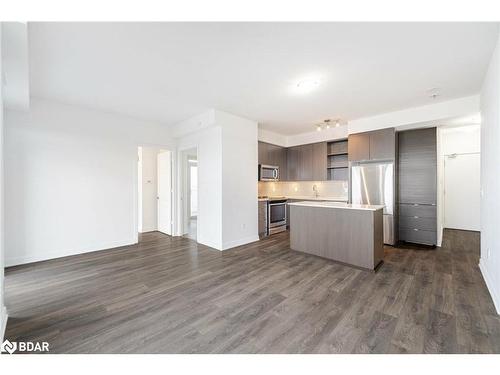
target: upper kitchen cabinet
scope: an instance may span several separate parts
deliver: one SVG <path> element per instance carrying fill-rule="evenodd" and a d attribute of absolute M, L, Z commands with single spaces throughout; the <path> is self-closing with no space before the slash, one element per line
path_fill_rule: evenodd
<path fill-rule="evenodd" d="M 288 176 L 287 169 L 287 149 L 283 147 L 277 146 L 275 146 L 274 162 L 276 162 L 277 163 L 275 165 L 279 166 L 280 170 L 280 180 L 287 180 Z"/>
<path fill-rule="evenodd" d="M 280 180 L 301 181 L 323 181 L 327 180 L 328 163 L 328 157 L 327 142 L 321 142 L 313 144 L 302 145 L 286 148 L 261 142 L 259 142 L 259 164 L 271 165 L 280 167 Z"/>
<path fill-rule="evenodd" d="M 295 181 L 323 181 L 327 179 L 327 142 L 320 142 L 320 143 L 301 145 L 288 148 L 287 152 L 288 180 Z"/>
<path fill-rule="evenodd" d="M 312 180 L 313 174 L 313 144 L 304 145 L 298 146 L 298 178 L 299 180 L 304 181 Z"/>
<path fill-rule="evenodd" d="M 348 150 L 348 157 L 349 161 L 385 160 L 395 160 L 396 144 L 395 128 L 389 128 L 380 130 L 362 133 L 353 134 L 349 135 Z"/>
<path fill-rule="evenodd" d="M 258 164 L 269 165 L 268 160 L 268 148 L 269 144 L 262 142 L 259 141 L 258 144 Z"/>
<path fill-rule="evenodd" d="M 299 180 L 299 169 L 298 171 L 299 163 L 299 152 L 298 147 L 291 147 L 287 149 L 287 176 L 288 180 L 294 181 Z"/>
<path fill-rule="evenodd" d="M 389 128 L 370 132 L 369 131 L 370 139 L 370 160 L 395 160 L 396 144 L 396 137 L 394 128 Z"/>
<path fill-rule="evenodd" d="M 348 140 L 348 160 L 351 161 L 369 160 L 370 156 L 370 137 L 368 133 L 360 133 L 354 134 L 349 135 Z"/>
<path fill-rule="evenodd" d="M 280 180 L 286 180 L 287 176 L 287 149 L 283 147 L 258 141 L 258 164 L 277 166 L 280 168 Z"/>
<path fill-rule="evenodd" d="M 312 145 L 312 150 L 313 154 L 312 157 L 313 161 L 312 170 L 312 177 L 314 181 L 322 181 L 327 180 L 327 142 L 319 142 L 321 143 L 316 143 Z"/>

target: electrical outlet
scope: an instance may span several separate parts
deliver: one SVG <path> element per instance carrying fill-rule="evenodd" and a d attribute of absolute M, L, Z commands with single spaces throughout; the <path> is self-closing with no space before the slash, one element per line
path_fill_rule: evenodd
<path fill-rule="evenodd" d="M 246 228 L 246 224 L 244 222 L 242 225 L 241 223 L 241 228 L 244 229 Z"/>

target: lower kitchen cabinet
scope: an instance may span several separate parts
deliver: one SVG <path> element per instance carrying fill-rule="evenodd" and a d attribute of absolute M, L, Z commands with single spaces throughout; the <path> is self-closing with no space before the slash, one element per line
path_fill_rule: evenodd
<path fill-rule="evenodd" d="M 411 229 L 407 229 L 399 228 L 399 235 L 400 239 L 404 239 L 404 241 L 413 243 L 429 245 L 435 245 L 437 241 L 436 235 L 436 231 L 430 231 L 422 230 L 415 228 Z"/>
<path fill-rule="evenodd" d="M 399 204 L 399 239 L 402 241 L 431 245 L 437 245 L 437 214 L 436 206 L 432 205 L 412 204 Z"/>
<path fill-rule="evenodd" d="M 431 205 L 409 204 L 399 204 L 399 240 L 402 241 L 420 244 L 431 245 L 437 245 L 437 229 L 436 206 Z"/>

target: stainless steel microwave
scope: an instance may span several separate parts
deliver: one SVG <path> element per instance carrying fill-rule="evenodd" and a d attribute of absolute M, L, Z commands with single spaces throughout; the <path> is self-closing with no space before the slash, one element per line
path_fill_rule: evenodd
<path fill-rule="evenodd" d="M 259 165 L 259 181 L 275 181 L 279 180 L 279 166 L 261 165 L 263 164 Z"/>

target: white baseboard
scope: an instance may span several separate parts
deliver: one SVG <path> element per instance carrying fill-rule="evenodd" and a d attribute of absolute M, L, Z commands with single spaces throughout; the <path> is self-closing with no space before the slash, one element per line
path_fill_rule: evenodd
<path fill-rule="evenodd" d="M 3 343 L 5 334 L 8 317 L 7 311 L 5 306 L 1 306 L 1 312 L 0 310 L 1 318 L 1 324 L 2 322 L 0 329 L 0 343 Z"/>
<path fill-rule="evenodd" d="M 137 238 L 127 239 L 128 240 L 115 241 L 97 244 L 90 246 L 86 246 L 79 249 L 65 250 L 58 251 L 41 254 L 24 255 L 17 257 L 5 257 L 5 267 L 7 267 L 24 264 L 47 260 L 86 253 L 108 249 L 125 246 L 132 245 L 137 243 Z"/>
<path fill-rule="evenodd" d="M 255 236 L 251 236 L 244 238 L 236 240 L 223 243 L 222 250 L 226 250 L 239 246 L 254 242 L 259 241 L 259 236 L 257 235 L 253 235 Z"/>
<path fill-rule="evenodd" d="M 500 316 L 500 290 L 497 289 L 499 285 L 495 285 L 491 276 L 488 271 L 487 267 L 484 263 L 482 259 L 480 259 L 479 266 L 480 269 L 492 299 L 496 309 L 498 315 L 499 314 Z"/>

